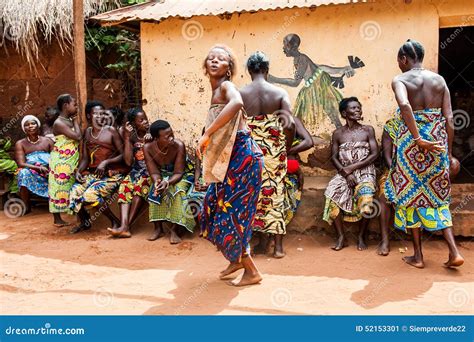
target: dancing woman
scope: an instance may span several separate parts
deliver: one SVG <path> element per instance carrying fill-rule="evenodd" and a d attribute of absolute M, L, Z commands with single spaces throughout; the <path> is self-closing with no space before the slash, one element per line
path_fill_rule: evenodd
<path fill-rule="evenodd" d="M 260 283 L 262 278 L 250 255 L 250 240 L 252 232 L 251 225 L 256 212 L 258 196 L 261 185 L 261 177 L 263 162 L 263 156 L 261 150 L 251 137 L 247 127 L 242 98 L 238 90 L 230 80 L 235 71 L 235 59 L 229 47 L 219 45 L 212 48 L 204 62 L 205 71 L 209 78 L 212 89 L 211 105 L 206 122 L 205 131 L 198 144 L 198 155 L 203 158 L 203 173 L 204 181 L 210 184 L 204 200 L 201 216 L 201 227 L 204 237 L 218 247 L 230 264 L 221 274 L 222 279 L 244 267 L 243 277 L 228 284 L 242 286 Z"/>

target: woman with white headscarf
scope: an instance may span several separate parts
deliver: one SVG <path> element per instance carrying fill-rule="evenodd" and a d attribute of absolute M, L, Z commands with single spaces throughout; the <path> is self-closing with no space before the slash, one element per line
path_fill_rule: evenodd
<path fill-rule="evenodd" d="M 25 205 L 25 214 L 30 212 L 30 192 L 41 197 L 48 198 L 48 178 L 50 153 L 53 148 L 53 142 L 49 139 L 40 135 L 40 128 L 41 124 L 38 118 L 32 115 L 26 115 L 21 122 L 21 126 L 27 138 L 19 140 L 15 146 L 15 159 L 19 168 L 17 177 L 20 197 Z"/>

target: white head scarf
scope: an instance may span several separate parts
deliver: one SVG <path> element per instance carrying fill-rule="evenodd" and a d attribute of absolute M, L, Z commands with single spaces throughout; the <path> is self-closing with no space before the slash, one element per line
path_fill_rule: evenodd
<path fill-rule="evenodd" d="M 22 119 L 21 124 L 22 131 L 26 133 L 24 126 L 25 123 L 29 121 L 35 121 L 37 124 L 39 129 L 41 127 L 41 123 L 39 119 L 36 116 L 32 115 L 27 115 Z"/>

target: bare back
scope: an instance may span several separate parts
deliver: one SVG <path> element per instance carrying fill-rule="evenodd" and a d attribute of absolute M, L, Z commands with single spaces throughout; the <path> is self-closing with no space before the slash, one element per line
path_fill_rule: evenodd
<path fill-rule="evenodd" d="M 411 70 L 400 75 L 396 78 L 405 85 L 407 92 L 408 100 L 414 111 L 429 108 L 443 108 L 443 100 L 447 86 L 442 76 L 427 70 Z"/>
<path fill-rule="evenodd" d="M 240 91 L 243 101 L 245 110 L 248 116 L 255 116 L 265 114 L 271 114 L 283 110 L 289 110 L 286 100 L 288 97 L 284 90 L 264 81 L 254 81 L 251 83 L 243 87 Z"/>

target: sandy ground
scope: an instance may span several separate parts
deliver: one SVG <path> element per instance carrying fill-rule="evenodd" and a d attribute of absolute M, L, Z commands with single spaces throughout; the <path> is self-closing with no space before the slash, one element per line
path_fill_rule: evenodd
<path fill-rule="evenodd" d="M 394 240 L 391 253 L 387 258 L 375 255 L 376 242 L 372 240 L 368 251 L 358 252 L 353 243 L 341 252 L 335 252 L 329 249 L 333 242 L 331 237 L 322 235 L 314 236 L 290 234 L 285 239 L 287 257 L 280 260 L 258 255 L 256 262 L 265 278 L 260 285 L 242 288 L 231 287 L 217 278 L 218 272 L 226 267 L 226 261 L 210 243 L 197 237 L 186 237 L 183 243 L 172 247 L 166 237 L 152 243 L 145 239 L 151 232 L 149 224 L 137 226 L 131 239 L 115 240 L 108 237 L 105 231 L 106 223 L 98 219 L 92 231 L 72 236 L 68 234 L 68 229 L 52 227 L 50 214 L 36 208 L 33 213 L 19 219 L 10 219 L 0 212 L 0 266 L 1 270 L 0 301 L 1 314 L 141 314 L 151 315 L 170 314 L 348 314 L 472 314 L 473 302 L 473 242 L 464 241 L 459 244 L 467 263 L 458 270 L 445 269 L 442 264 L 447 258 L 447 249 L 442 240 L 431 239 L 423 245 L 427 267 L 421 270 L 410 267 L 401 261 L 401 257 L 411 253 L 411 243 Z"/>

